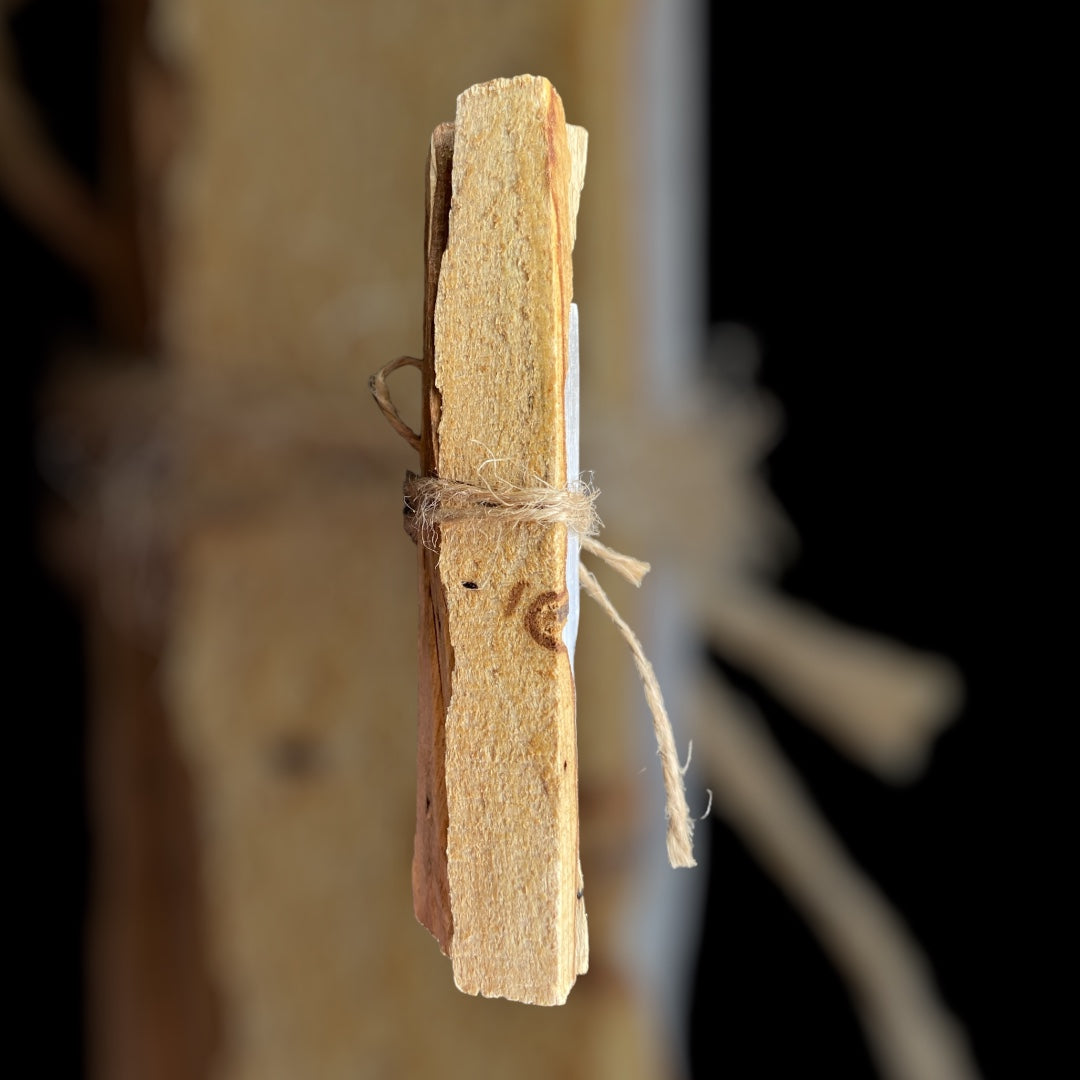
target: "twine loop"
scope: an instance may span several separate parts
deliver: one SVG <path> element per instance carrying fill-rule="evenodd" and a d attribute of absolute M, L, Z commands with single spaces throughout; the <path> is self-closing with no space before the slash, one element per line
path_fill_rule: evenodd
<path fill-rule="evenodd" d="M 559 489 L 532 476 L 516 482 L 499 475 L 499 461 L 490 457 L 478 467 L 476 482 L 407 473 L 404 489 L 405 529 L 415 541 L 435 551 L 439 527 L 446 524 L 482 523 L 564 525 L 578 537 L 582 549 L 596 555 L 637 587 L 651 566 L 615 551 L 595 539 L 602 525 L 595 506 L 599 493 L 591 483 L 578 481 Z M 603 609 L 626 640 L 641 679 L 652 718 L 666 794 L 667 852 L 672 867 L 691 867 L 696 865 L 692 852 L 693 821 L 686 800 L 684 784 L 685 767 L 680 764 L 670 721 L 655 672 L 634 632 L 617 611 L 592 573 L 579 561 L 579 581 L 584 591 Z M 387 421 L 417 452 L 421 449 L 421 438 L 402 420 L 390 397 L 386 377 L 403 366 L 423 367 L 419 359 L 403 356 L 389 362 L 372 376 L 368 387 Z"/>
<path fill-rule="evenodd" d="M 372 375 L 369 380 L 369 389 L 384 416 L 398 434 L 403 438 L 419 453 L 421 449 L 421 437 L 402 420 L 390 396 L 386 381 L 387 376 L 402 367 L 409 366 L 422 369 L 422 360 L 408 356 L 400 356 L 389 362 Z"/>

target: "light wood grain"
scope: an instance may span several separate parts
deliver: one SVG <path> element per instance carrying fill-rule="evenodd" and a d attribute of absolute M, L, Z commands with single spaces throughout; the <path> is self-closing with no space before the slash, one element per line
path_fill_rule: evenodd
<path fill-rule="evenodd" d="M 414 899 L 417 913 L 452 958 L 455 982 L 463 991 L 541 1004 L 561 1004 L 587 961 L 587 940 L 579 858 L 575 694 L 571 663 L 560 632 L 566 617 L 566 526 L 507 526 L 445 525 L 438 554 L 421 550 L 421 693 Z M 435 129 L 430 162 L 427 243 L 427 335 L 422 466 L 443 478 L 475 481 L 487 460 L 497 458 L 499 474 L 517 483 L 529 477 L 560 488 L 567 482 L 564 402 L 575 217 L 584 173 L 586 133 L 566 127 L 561 101 L 547 79 L 525 76 L 474 86 L 459 97 L 455 128 Z M 447 172 L 452 193 L 446 206 Z"/>

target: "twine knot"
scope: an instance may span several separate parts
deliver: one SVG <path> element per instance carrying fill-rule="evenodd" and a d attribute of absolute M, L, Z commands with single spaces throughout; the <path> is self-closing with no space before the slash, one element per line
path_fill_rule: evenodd
<path fill-rule="evenodd" d="M 591 482 L 578 480 L 561 489 L 524 475 L 518 483 L 499 474 L 499 466 L 507 464 L 490 457 L 478 467 L 476 482 L 407 473 L 404 485 L 405 529 L 416 542 L 436 551 L 439 526 L 469 524 L 481 528 L 488 524 L 562 524 L 578 536 L 582 550 L 595 554 L 637 587 L 650 568 L 649 564 L 613 550 L 595 539 L 602 525 L 595 506 L 599 493 Z M 684 782 L 686 767 L 679 764 L 673 732 L 656 675 L 635 633 L 621 617 L 592 573 L 579 561 L 578 571 L 581 587 L 608 615 L 628 644 L 641 679 L 652 717 L 666 794 L 667 852 L 672 867 L 690 867 L 696 865 L 692 852 L 693 821 L 686 800 Z M 402 366 L 423 366 L 416 358 L 400 357 L 387 364 L 372 376 L 368 384 L 378 406 L 392 427 L 419 452 L 422 439 L 400 418 L 387 389 L 385 377 Z"/>

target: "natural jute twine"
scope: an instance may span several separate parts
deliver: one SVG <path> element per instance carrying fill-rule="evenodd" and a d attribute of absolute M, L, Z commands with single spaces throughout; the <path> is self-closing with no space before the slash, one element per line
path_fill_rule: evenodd
<path fill-rule="evenodd" d="M 558 488 L 536 482 L 513 482 L 498 475 L 498 463 L 490 459 L 479 467 L 477 482 L 409 474 L 404 485 L 406 519 L 409 531 L 416 541 L 432 549 L 436 548 L 438 527 L 444 524 L 531 523 L 564 525 L 578 536 L 582 549 L 599 557 L 637 587 L 650 568 L 649 564 L 618 553 L 594 539 L 602 524 L 594 506 L 599 493 L 587 483 Z M 652 716 L 666 795 L 667 851 L 672 867 L 691 867 L 697 864 L 692 853 L 693 822 L 687 803 L 684 785 L 685 766 L 680 765 L 670 722 L 656 675 L 636 635 L 617 611 L 591 572 L 579 561 L 579 578 L 582 588 L 606 612 L 630 647 Z M 386 385 L 386 377 L 402 366 L 421 366 L 420 360 L 402 356 L 387 364 L 372 376 L 368 385 L 387 422 L 415 449 L 420 450 L 421 438 L 400 418 Z"/>

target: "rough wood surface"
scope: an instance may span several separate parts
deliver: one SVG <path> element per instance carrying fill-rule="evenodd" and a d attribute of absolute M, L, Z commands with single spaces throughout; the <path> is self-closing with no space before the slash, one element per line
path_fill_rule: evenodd
<path fill-rule="evenodd" d="M 421 551 L 421 676 L 432 688 L 421 700 L 418 823 L 414 880 L 416 911 L 452 958 L 455 982 L 465 991 L 541 1004 L 561 1004 L 587 961 L 587 936 L 579 855 L 575 694 L 571 663 L 561 634 L 566 615 L 567 534 L 562 525 L 471 526 L 444 525 L 438 558 Z M 451 152 L 447 128 L 435 130 L 429 190 L 427 314 L 434 304 L 434 335 L 426 356 L 423 465 L 438 476 L 474 481 L 484 477 L 564 486 L 567 479 L 564 405 L 575 215 L 584 173 L 585 132 L 578 129 L 568 138 L 561 101 L 547 79 L 525 76 L 474 86 L 460 96 Z M 452 155 L 452 192 L 447 209 L 444 182 Z M 449 209 L 445 235 L 441 214 Z"/>

